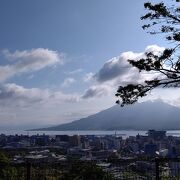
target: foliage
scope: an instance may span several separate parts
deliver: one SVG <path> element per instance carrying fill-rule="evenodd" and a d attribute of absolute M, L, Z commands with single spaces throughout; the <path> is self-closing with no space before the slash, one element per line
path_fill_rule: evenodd
<path fill-rule="evenodd" d="M 16 175 L 17 175 L 17 173 L 16 168 L 12 167 L 9 166 L 10 160 L 8 157 L 8 156 L 5 152 L 1 151 L 0 154 L 0 167 L 1 165 L 0 170 L 0 179 L 7 180 L 14 180 Z"/>
<path fill-rule="evenodd" d="M 8 157 L 4 152 L 0 152 L 0 163 L 8 164 L 10 161 Z"/>
<path fill-rule="evenodd" d="M 180 46 L 180 4 L 180 0 L 172 0 L 172 3 L 167 5 L 163 2 L 155 4 L 148 2 L 144 4 L 145 9 L 148 11 L 145 15 L 141 17 L 141 20 L 146 20 L 147 24 L 146 24 L 141 27 L 145 30 L 149 30 L 148 33 L 152 34 L 150 35 L 161 34 L 167 40 L 172 47 L 164 49 L 159 55 L 153 52 L 149 52 L 145 54 L 145 57 L 138 60 L 134 60 L 130 59 L 128 60 L 130 64 L 138 69 L 141 74 L 142 71 L 147 72 L 158 73 L 158 77 L 147 80 L 141 84 L 129 84 L 125 86 L 121 86 L 118 88 L 116 96 L 118 97 L 117 103 L 123 106 L 126 104 L 133 104 L 139 99 L 137 98 L 146 96 L 148 92 L 155 88 L 159 87 L 163 88 L 168 87 L 180 87 L 180 56 L 179 52 Z"/>
<path fill-rule="evenodd" d="M 20 179 L 17 175 L 17 169 L 14 167 L 13 167 L 8 166 L 0 170 L 0 180 L 2 178 L 4 180 L 20 180 Z"/>
<path fill-rule="evenodd" d="M 99 179 L 104 180 L 112 180 L 114 179 L 112 175 L 104 171 L 99 167 L 96 165 L 92 163 L 83 163 L 83 164 L 80 162 L 75 162 L 77 163 L 73 163 L 69 171 L 63 175 L 62 179 L 67 180 L 99 180 Z"/>

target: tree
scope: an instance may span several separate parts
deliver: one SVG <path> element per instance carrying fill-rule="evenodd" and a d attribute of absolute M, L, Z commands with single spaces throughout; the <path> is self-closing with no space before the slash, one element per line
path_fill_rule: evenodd
<path fill-rule="evenodd" d="M 17 170 L 16 168 L 9 165 L 10 161 L 9 156 L 8 158 L 8 153 L 1 151 L 0 154 L 0 179 L 7 180 L 15 180 L 20 179 L 17 176 Z"/>
<path fill-rule="evenodd" d="M 114 180 L 114 179 L 113 175 L 108 172 L 105 171 L 101 168 L 92 162 L 87 162 L 83 163 L 79 161 L 73 161 L 71 165 L 69 170 L 63 174 L 64 175 L 60 178 L 63 180 L 73 180 L 71 179 L 78 180 Z"/>
<path fill-rule="evenodd" d="M 152 52 L 145 53 L 145 57 L 138 60 L 134 60 L 130 59 L 128 60 L 130 64 L 138 69 L 140 74 L 142 71 L 158 73 L 159 74 L 158 78 L 155 78 L 151 80 L 145 80 L 145 82 L 141 84 L 129 84 L 125 86 L 119 86 L 116 95 L 118 98 L 117 103 L 123 106 L 127 104 L 132 104 L 136 102 L 139 98 L 147 95 L 149 91 L 159 87 L 161 88 L 176 87 L 180 87 L 180 55 L 179 51 L 180 47 L 180 0 L 172 0 L 172 5 L 167 5 L 163 2 L 155 4 L 148 2 L 144 4 L 145 9 L 148 11 L 145 15 L 141 17 L 141 20 L 145 20 L 149 22 L 141 27 L 145 30 L 150 30 L 147 32 L 153 35 L 162 34 L 165 39 L 171 44 L 171 48 L 166 48 L 158 55 Z"/>

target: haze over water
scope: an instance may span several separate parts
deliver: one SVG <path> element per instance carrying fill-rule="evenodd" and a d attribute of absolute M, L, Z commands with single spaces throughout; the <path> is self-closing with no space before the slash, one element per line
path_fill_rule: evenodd
<path fill-rule="evenodd" d="M 107 135 L 111 135 L 122 136 L 124 138 L 131 136 L 135 136 L 139 134 L 140 135 L 147 135 L 147 131 L 128 130 L 124 130 L 110 131 L 33 131 L 15 130 L 4 131 L 6 130 L 0 130 L 0 134 L 10 135 L 14 135 L 18 134 L 19 135 L 23 134 L 24 135 L 35 135 L 40 134 L 38 135 L 43 135 L 43 134 L 52 136 L 57 135 L 70 135 L 68 136 L 75 135 L 101 135 L 99 136 Z M 170 130 L 166 132 L 167 136 L 173 135 L 171 136 L 180 136 L 180 130 Z"/>

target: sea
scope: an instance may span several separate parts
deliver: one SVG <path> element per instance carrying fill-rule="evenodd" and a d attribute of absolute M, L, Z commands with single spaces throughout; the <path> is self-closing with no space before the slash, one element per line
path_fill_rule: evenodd
<path fill-rule="evenodd" d="M 0 134 L 11 135 L 27 135 L 32 136 L 30 135 L 35 135 L 40 134 L 38 135 L 43 135 L 43 134 L 52 136 L 57 135 L 70 135 L 68 136 L 77 135 L 92 135 L 101 136 L 108 135 L 123 136 L 121 137 L 126 138 L 130 136 L 135 136 L 139 134 L 140 135 L 147 135 L 147 131 L 128 130 L 124 130 L 102 131 L 34 131 L 16 130 L 0 130 Z M 180 130 L 168 130 L 166 134 L 168 135 L 166 136 L 173 136 L 180 137 Z"/>

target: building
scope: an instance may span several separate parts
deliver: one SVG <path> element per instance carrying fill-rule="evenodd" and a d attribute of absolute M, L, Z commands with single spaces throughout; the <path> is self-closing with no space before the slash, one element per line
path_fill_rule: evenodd
<path fill-rule="evenodd" d="M 155 156 L 157 149 L 157 145 L 152 143 L 148 143 L 147 145 L 146 143 L 144 150 L 145 154 L 151 156 Z"/>
<path fill-rule="evenodd" d="M 148 133 L 148 137 L 153 139 L 156 140 L 161 140 L 165 138 L 166 136 L 166 131 L 159 131 L 153 130 L 149 130 Z"/>
<path fill-rule="evenodd" d="M 76 146 L 80 146 L 81 144 L 81 137 L 78 135 L 72 135 L 74 136 L 70 136 L 69 139 L 70 144 L 72 147 Z"/>

